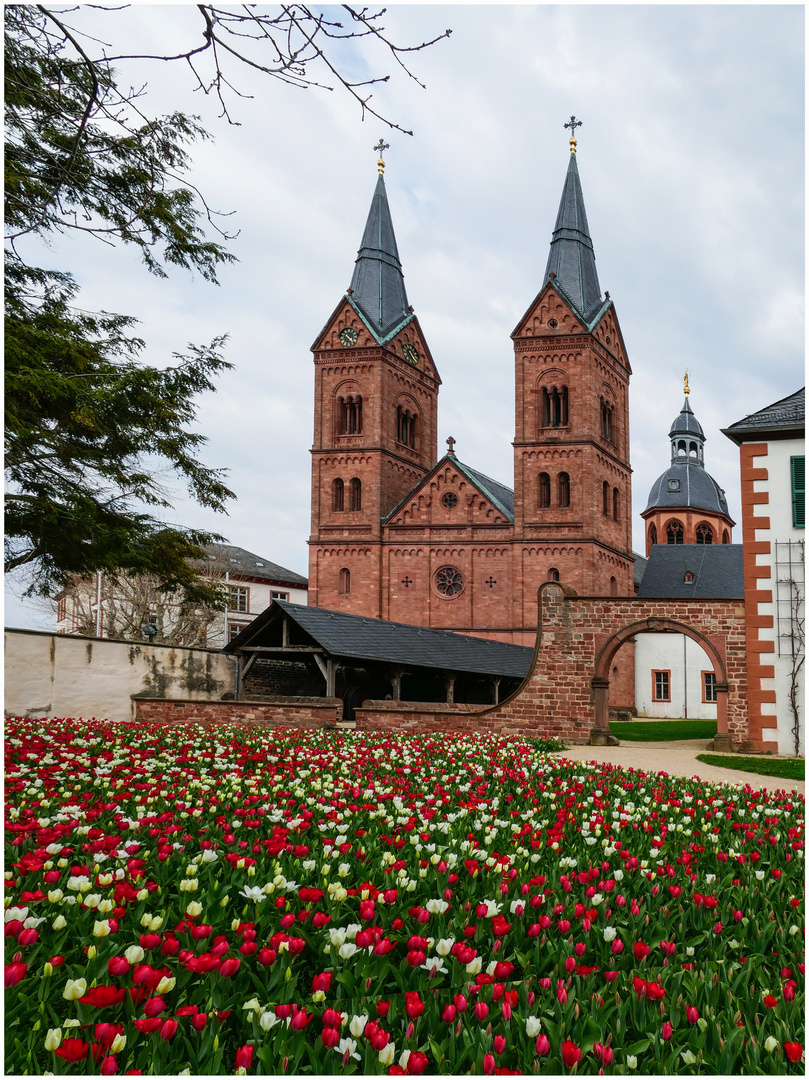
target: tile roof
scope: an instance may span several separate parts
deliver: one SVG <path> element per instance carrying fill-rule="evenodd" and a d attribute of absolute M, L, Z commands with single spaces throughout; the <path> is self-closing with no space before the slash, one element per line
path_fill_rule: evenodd
<path fill-rule="evenodd" d="M 743 560 L 743 549 L 741 544 L 723 545 L 680 545 L 656 544 L 652 547 L 638 594 L 638 598 L 744 598 Z M 685 580 L 687 571 L 694 575 L 691 582 Z"/>
<path fill-rule="evenodd" d="M 585 321 L 589 321 L 603 305 L 596 268 L 594 251 L 588 225 L 575 154 L 572 153 L 570 159 L 556 222 L 552 237 L 544 281 L 549 281 L 551 272 L 555 274 L 555 281 Z"/>
<path fill-rule="evenodd" d="M 749 415 L 721 431 L 738 445 L 746 441 L 745 437 L 756 437 L 767 433 L 792 432 L 803 432 L 805 427 L 805 387 L 798 391 L 779 400 L 759 411 Z"/>
<path fill-rule="evenodd" d="M 637 552 L 633 552 L 634 562 L 634 584 L 635 588 L 639 587 L 643 579 L 648 560 Z"/>
<path fill-rule="evenodd" d="M 216 563 L 218 570 L 257 579 L 281 583 L 304 588 L 308 587 L 308 579 L 269 560 L 237 546 L 224 544 L 213 544 L 205 547 Z"/>
<path fill-rule="evenodd" d="M 243 646 L 262 644 L 271 639 L 283 612 L 310 639 L 332 656 L 434 669 L 522 678 L 528 673 L 534 648 L 420 627 L 274 600 L 265 611 L 225 647 L 224 652 L 234 652 Z"/>
<path fill-rule="evenodd" d="M 381 344 L 412 318 L 405 290 L 404 280 L 392 223 L 383 176 L 379 175 L 350 285 L 349 301 L 363 317 L 366 324 Z"/>

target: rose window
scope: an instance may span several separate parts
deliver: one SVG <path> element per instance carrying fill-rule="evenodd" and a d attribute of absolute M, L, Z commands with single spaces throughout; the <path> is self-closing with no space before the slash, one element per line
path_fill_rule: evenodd
<path fill-rule="evenodd" d="M 456 567 L 443 567 L 436 572 L 435 579 L 435 586 L 438 593 L 445 598 L 450 599 L 459 595 L 464 590 L 464 583 L 462 574 Z"/>
<path fill-rule="evenodd" d="M 458 504 L 458 497 L 454 492 L 450 491 L 445 493 L 442 499 L 442 503 L 447 509 L 451 510 Z"/>

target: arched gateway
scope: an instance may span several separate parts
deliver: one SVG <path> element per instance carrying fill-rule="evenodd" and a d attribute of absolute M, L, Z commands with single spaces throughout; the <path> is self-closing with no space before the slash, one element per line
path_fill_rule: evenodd
<path fill-rule="evenodd" d="M 572 588 L 556 582 L 545 582 L 538 591 L 539 617 L 537 641 L 531 669 L 521 688 L 501 705 L 480 715 L 488 727 L 554 735 L 572 741 L 604 741 L 608 735 L 608 706 L 610 665 L 621 645 L 639 634 L 672 632 L 689 636 L 703 648 L 712 663 L 716 679 L 717 701 L 717 748 L 730 748 L 748 740 L 744 609 L 742 600 L 714 599 L 651 599 L 577 596 Z"/>

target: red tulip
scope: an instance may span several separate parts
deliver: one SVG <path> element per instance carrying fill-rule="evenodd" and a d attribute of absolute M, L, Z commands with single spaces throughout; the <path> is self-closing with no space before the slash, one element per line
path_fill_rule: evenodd
<path fill-rule="evenodd" d="M 571 1068 L 581 1060 L 582 1053 L 579 1047 L 572 1042 L 567 1040 L 562 1043 L 561 1051 L 563 1061 L 566 1067 Z"/>
<path fill-rule="evenodd" d="M 505 1037 L 501 1035 L 495 1035 L 493 1042 L 494 1051 L 498 1056 L 505 1052 L 507 1043 Z"/>
<path fill-rule="evenodd" d="M 441 1014 L 441 1020 L 446 1023 L 450 1023 L 454 1022 L 457 1012 L 456 1007 L 452 1004 L 447 1004 L 444 1008 Z"/>
<path fill-rule="evenodd" d="M 778 1003 L 776 998 L 771 995 L 766 995 L 763 1000 L 763 1004 L 768 1008 L 772 1009 L 776 1007 Z"/>
<path fill-rule="evenodd" d="M 299 1009 L 291 1018 L 289 1026 L 295 1030 L 302 1030 L 311 1021 L 313 1014 L 307 1014 L 305 1009 Z"/>
<path fill-rule="evenodd" d="M 117 1035 L 122 1034 L 124 1030 L 123 1024 L 105 1022 L 96 1025 L 94 1031 L 94 1039 L 106 1049 L 110 1047 Z"/>
<path fill-rule="evenodd" d="M 228 958 L 223 961 L 219 970 L 219 974 L 224 978 L 229 978 L 237 973 L 241 965 L 241 960 L 237 958 Z"/>
<path fill-rule="evenodd" d="M 332 1008 L 327 1008 L 322 1015 L 322 1023 L 324 1027 L 339 1028 L 342 1022 L 343 1017 L 343 1013 Z"/>
<path fill-rule="evenodd" d="M 130 962 L 123 956 L 113 956 L 108 962 L 108 972 L 110 976 L 115 977 L 125 976 L 130 971 Z"/>
<path fill-rule="evenodd" d="M 149 950 L 156 947 L 162 943 L 162 935 L 155 933 L 146 933 L 140 935 L 140 946 L 145 950 Z"/>
<path fill-rule="evenodd" d="M 34 928 L 23 928 L 19 933 L 17 937 L 17 941 L 20 946 L 25 946 L 33 944 L 39 939 L 39 932 Z"/>
<path fill-rule="evenodd" d="M 266 947 L 259 950 L 257 958 L 260 963 L 265 966 L 269 966 L 274 963 L 277 957 L 277 954 L 275 950 Z"/>
<path fill-rule="evenodd" d="M 405 994 L 405 1009 L 407 1017 L 412 1020 L 417 1018 L 422 1015 L 425 1005 L 417 992 L 409 992 Z"/>
<path fill-rule="evenodd" d="M 476 1019 L 480 1022 L 485 1020 L 489 1012 L 489 1007 L 484 1001 L 477 1001 L 474 1007 L 474 1012 Z"/>
<path fill-rule="evenodd" d="M 77 1062 L 85 1059 L 89 1050 L 89 1045 L 79 1038 L 68 1038 L 63 1040 L 61 1044 L 55 1051 L 56 1055 L 69 1062 Z"/>
<path fill-rule="evenodd" d="M 483 1073 L 487 1075 L 491 1075 L 495 1073 L 496 1064 L 494 1056 L 491 1054 L 485 1054 L 483 1060 Z"/>
<path fill-rule="evenodd" d="M 696 1007 L 692 1006 L 688 1006 L 686 1009 L 686 1017 L 689 1023 L 694 1024 L 699 1020 L 699 1013 Z"/>
<path fill-rule="evenodd" d="M 100 985 L 95 987 L 90 988 L 84 996 L 79 999 L 80 1003 L 90 1005 L 97 1008 L 103 1008 L 118 1004 L 122 1001 L 125 995 L 125 990 L 111 985 Z"/>
<path fill-rule="evenodd" d="M 253 1060 L 254 1048 L 253 1044 L 247 1044 L 237 1048 L 235 1059 L 235 1068 L 249 1068 Z"/>
<path fill-rule="evenodd" d="M 314 975 L 312 982 L 312 992 L 314 993 L 319 991 L 328 992 L 330 989 L 333 976 L 331 972 L 324 972 Z"/>
<path fill-rule="evenodd" d="M 667 1021 L 663 1023 L 661 1031 L 661 1036 L 664 1041 L 668 1041 L 671 1039 L 673 1032 L 672 1024 Z"/>
<path fill-rule="evenodd" d="M 151 1034 L 162 1028 L 163 1022 L 158 1016 L 154 1018 L 147 1018 L 137 1019 L 133 1021 L 133 1026 L 139 1031 L 143 1033 Z"/>
<path fill-rule="evenodd" d="M 803 1046 L 798 1043 L 786 1042 L 783 1044 L 786 1055 L 790 1062 L 797 1063 L 801 1059 L 803 1052 Z"/>
<path fill-rule="evenodd" d="M 424 1072 L 428 1063 L 428 1058 L 425 1053 L 418 1051 L 412 1051 L 407 1063 L 407 1073 L 410 1075 L 418 1075 Z"/>
<path fill-rule="evenodd" d="M 7 987 L 15 985 L 25 978 L 28 964 L 20 962 L 14 962 L 5 966 L 5 976 L 4 985 Z"/>
<path fill-rule="evenodd" d="M 196 1031 L 200 1032 L 204 1029 L 207 1023 L 208 1017 L 207 1013 L 200 1012 L 195 1014 L 191 1020 L 192 1025 Z"/>
<path fill-rule="evenodd" d="M 100 1073 L 103 1075 L 113 1075 L 117 1073 L 118 1069 L 117 1061 L 114 1055 L 107 1055 L 101 1060 Z"/>
<path fill-rule="evenodd" d="M 321 1033 L 321 1040 L 325 1048 L 329 1049 L 335 1047 L 340 1040 L 340 1035 L 338 1030 L 333 1027 L 324 1027 Z"/>
<path fill-rule="evenodd" d="M 161 1038 L 165 1041 L 169 1041 L 175 1034 L 178 1026 L 177 1021 L 173 1019 L 168 1019 L 163 1022 L 160 1032 Z"/>
<path fill-rule="evenodd" d="M 650 950 L 649 946 L 642 942 L 636 942 L 633 947 L 633 949 L 636 960 L 640 961 L 646 958 L 649 954 Z"/>
<path fill-rule="evenodd" d="M 147 1017 L 152 1017 L 157 1016 L 166 1009 L 166 1004 L 163 998 L 159 996 L 155 996 L 147 999 L 144 1003 L 144 1012 Z"/>
<path fill-rule="evenodd" d="M 565 987 L 560 984 L 557 988 L 557 997 L 560 1003 L 565 1004 L 568 1000 L 568 993 Z"/>
<path fill-rule="evenodd" d="M 390 1001 L 378 1001 L 377 1004 L 377 1012 L 380 1017 L 384 1018 L 387 1016 L 390 1006 Z"/>

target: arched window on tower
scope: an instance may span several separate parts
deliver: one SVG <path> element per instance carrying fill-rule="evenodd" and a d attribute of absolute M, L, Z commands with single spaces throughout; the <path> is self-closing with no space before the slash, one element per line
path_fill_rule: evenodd
<path fill-rule="evenodd" d="M 657 535 L 657 531 L 656 527 L 653 523 L 649 530 L 649 541 L 651 545 L 657 544 L 658 540 Z"/>
<path fill-rule="evenodd" d="M 691 441 L 689 444 L 689 458 L 696 460 L 698 457 L 698 447 L 696 442 Z"/>
<path fill-rule="evenodd" d="M 549 474 L 544 472 L 539 474 L 538 483 L 538 504 L 539 508 L 548 508 L 551 504 L 551 487 Z"/>
<path fill-rule="evenodd" d="M 603 397 L 600 399 L 601 405 L 601 433 L 603 438 L 610 442 L 613 442 L 613 405 L 606 401 Z"/>
<path fill-rule="evenodd" d="M 540 423 L 542 427 L 563 427 L 569 425 L 569 391 L 566 385 L 560 386 L 542 387 L 540 393 Z"/>
<path fill-rule="evenodd" d="M 563 472 L 558 475 L 558 506 L 563 507 L 570 507 L 570 481 L 569 474 Z"/>
<path fill-rule="evenodd" d="M 349 500 L 349 510 L 354 511 L 358 511 L 362 509 L 362 487 L 360 478 L 354 478 L 350 481 Z"/>
<path fill-rule="evenodd" d="M 667 544 L 671 545 L 676 544 L 683 544 L 683 538 L 684 534 L 682 525 L 679 521 L 675 520 L 668 524 L 666 531 L 667 539 Z"/>
<path fill-rule="evenodd" d="M 338 434 L 345 435 L 362 434 L 362 397 L 356 394 L 338 398 L 339 409 L 338 426 Z"/>
<path fill-rule="evenodd" d="M 338 588 L 339 595 L 349 595 L 351 590 L 350 570 L 344 567 L 339 571 Z"/>
<path fill-rule="evenodd" d="M 602 509 L 604 516 L 609 516 L 610 487 L 608 482 L 604 480 L 602 488 Z"/>
<path fill-rule="evenodd" d="M 342 479 L 338 478 L 333 481 L 332 490 L 332 507 L 334 512 L 341 512 L 344 508 L 344 483 Z"/>
<path fill-rule="evenodd" d="M 548 569 L 547 576 L 546 580 L 551 581 L 558 582 L 560 579 L 559 569 L 552 567 Z"/>
<path fill-rule="evenodd" d="M 696 530 L 696 544 L 713 544 L 713 531 L 707 523 L 701 523 Z"/>
<path fill-rule="evenodd" d="M 730 539 L 729 534 L 727 530 L 723 530 L 722 543 L 725 544 L 730 544 Z"/>
<path fill-rule="evenodd" d="M 612 496 L 613 520 L 617 522 L 619 519 L 619 491 L 617 487 L 614 486 Z"/>
<path fill-rule="evenodd" d="M 416 442 L 416 422 L 417 418 L 415 414 L 399 405 L 397 408 L 397 441 L 415 450 Z"/>

